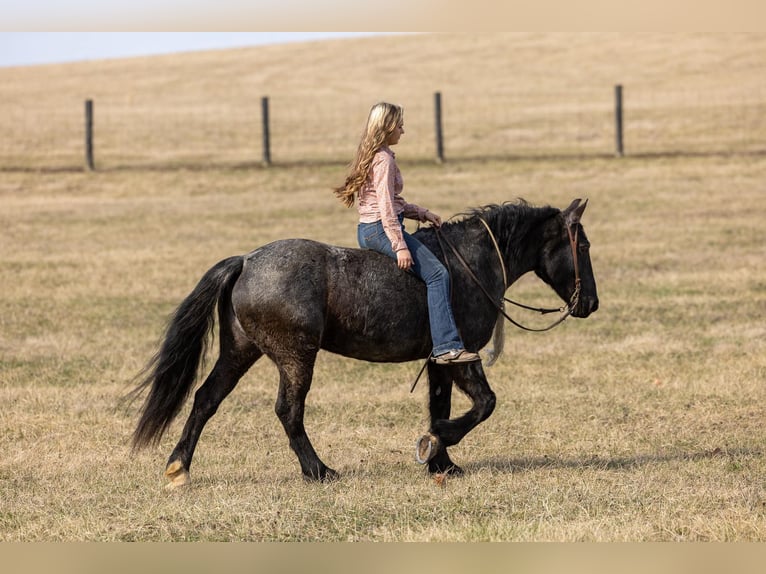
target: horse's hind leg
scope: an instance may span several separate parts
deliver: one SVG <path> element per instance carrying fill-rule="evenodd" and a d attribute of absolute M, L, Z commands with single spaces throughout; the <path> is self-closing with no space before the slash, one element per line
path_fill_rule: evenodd
<path fill-rule="evenodd" d="M 293 352 L 288 356 L 272 357 L 278 368 L 280 375 L 279 391 L 275 407 L 275 411 L 284 428 L 289 440 L 290 446 L 297 456 L 305 479 L 324 481 L 337 478 L 338 473 L 325 465 L 320 459 L 313 447 L 305 430 L 304 421 L 305 400 L 310 388 L 317 351 L 313 350 L 306 350 L 298 353 Z"/>
<path fill-rule="evenodd" d="M 488 385 L 481 363 L 476 362 L 463 365 L 445 366 L 429 365 L 431 430 L 419 440 L 417 446 L 417 457 L 420 462 L 429 462 L 429 472 L 458 474 L 463 471 L 452 462 L 447 452 L 447 447 L 457 444 L 469 432 L 493 413 L 495 405 L 495 395 Z M 453 381 L 473 402 L 471 409 L 461 416 L 453 420 L 449 420 L 451 388 Z"/>
<path fill-rule="evenodd" d="M 170 482 L 165 488 L 172 489 L 190 484 L 189 470 L 196 446 L 205 425 L 216 412 L 222 401 L 227 397 L 250 367 L 262 356 L 262 352 L 251 343 L 241 339 L 239 344 L 222 334 L 221 353 L 214 367 L 203 384 L 196 392 L 192 409 L 185 425 L 180 439 L 170 456 L 164 473 Z"/>

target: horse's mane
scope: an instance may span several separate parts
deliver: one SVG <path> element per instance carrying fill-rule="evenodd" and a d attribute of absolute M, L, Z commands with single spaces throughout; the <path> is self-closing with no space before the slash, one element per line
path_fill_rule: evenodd
<path fill-rule="evenodd" d="M 513 256 L 517 255 L 520 247 L 518 239 L 526 236 L 528 232 L 542 220 L 552 217 L 560 213 L 560 209 L 549 206 L 535 206 L 520 197 L 515 201 L 505 202 L 501 204 L 490 204 L 470 209 L 466 211 L 455 215 L 443 224 L 444 228 L 472 226 L 475 221 L 478 226 L 480 217 L 485 220 L 496 233 L 498 241 L 503 249 Z"/>
<path fill-rule="evenodd" d="M 505 226 L 509 225 L 514 226 L 518 223 L 529 219 L 529 216 L 534 214 L 533 219 L 538 220 L 541 216 L 547 218 L 560 212 L 560 209 L 549 206 L 535 206 L 521 197 L 514 201 L 508 201 L 501 204 L 488 204 L 483 206 L 472 208 L 452 216 L 446 224 L 449 225 L 459 224 L 478 217 L 484 217 L 489 223 L 489 220 L 495 221 Z"/>

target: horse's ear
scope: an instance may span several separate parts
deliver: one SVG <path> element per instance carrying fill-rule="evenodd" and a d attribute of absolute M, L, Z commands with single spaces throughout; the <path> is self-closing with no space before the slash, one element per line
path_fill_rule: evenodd
<path fill-rule="evenodd" d="M 575 199 L 563 212 L 566 224 L 570 226 L 578 224 L 585 209 L 587 207 L 588 199 L 581 203 L 581 199 Z"/>

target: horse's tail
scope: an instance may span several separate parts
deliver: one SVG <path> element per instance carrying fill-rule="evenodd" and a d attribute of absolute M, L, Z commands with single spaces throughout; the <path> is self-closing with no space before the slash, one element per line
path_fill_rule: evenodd
<path fill-rule="evenodd" d="M 158 443 L 165 431 L 176 416 L 193 389 L 197 375 L 203 366 L 209 336 L 215 321 L 215 309 L 224 291 L 228 290 L 243 269 L 244 257 L 236 256 L 220 261 L 205 274 L 194 289 L 178 307 L 170 319 L 164 339 L 158 351 L 138 376 L 144 378 L 128 398 L 135 399 L 147 388 L 151 388 L 142 408 L 140 419 L 134 432 L 132 442 L 135 449 Z"/>

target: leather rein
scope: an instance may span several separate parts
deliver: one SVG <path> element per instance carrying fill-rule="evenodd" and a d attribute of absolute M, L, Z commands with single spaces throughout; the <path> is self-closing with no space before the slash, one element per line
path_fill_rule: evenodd
<path fill-rule="evenodd" d="M 446 244 L 465 269 L 469 276 L 481 290 L 490 302 L 504 318 L 517 327 L 526 331 L 535 332 L 542 332 L 550 330 L 562 323 L 571 313 L 573 308 L 578 304 L 581 288 L 581 283 L 577 253 L 579 228 L 575 225 L 575 232 L 568 225 L 567 228 L 573 260 L 575 280 L 575 288 L 568 304 L 556 309 L 548 309 L 531 307 L 514 301 L 505 297 L 505 291 L 509 288 L 504 260 L 497 241 L 488 224 L 483 218 L 479 217 L 480 222 L 484 225 L 495 248 L 502 270 L 504 290 L 502 298 L 499 305 L 471 269 L 456 247 L 443 235 L 438 227 L 434 227 L 436 235 L 443 253 L 448 272 L 452 275 L 444 244 Z M 532 328 L 524 326 L 513 319 L 505 310 L 505 301 L 519 307 L 544 314 L 555 312 L 564 313 L 554 322 L 545 328 Z M 410 393 L 412 393 L 430 360 L 430 356 L 424 363 L 411 386 Z"/>
<path fill-rule="evenodd" d="M 545 332 L 559 325 L 569 316 L 579 300 L 581 288 L 581 281 L 579 272 L 578 251 L 578 240 L 579 228 L 575 225 L 574 233 L 568 224 L 567 229 L 573 260 L 575 280 L 575 288 L 568 304 L 556 309 L 535 308 L 514 301 L 503 296 L 499 305 L 475 274 L 457 249 L 441 232 L 440 228 L 434 228 L 449 270 L 449 264 L 446 257 L 445 243 L 465 269 L 469 276 L 503 317 L 518 328 L 532 332 Z M 506 312 L 504 302 L 508 302 L 518 307 L 544 314 L 556 312 L 564 313 L 554 322 L 545 328 L 530 328 L 519 323 Z M 494 246 L 499 259 L 503 277 L 504 293 L 509 287 L 506 270 L 503 257 L 496 239 L 485 219 L 479 216 L 479 221 L 484 225 Z"/>

